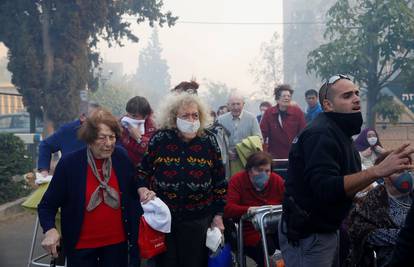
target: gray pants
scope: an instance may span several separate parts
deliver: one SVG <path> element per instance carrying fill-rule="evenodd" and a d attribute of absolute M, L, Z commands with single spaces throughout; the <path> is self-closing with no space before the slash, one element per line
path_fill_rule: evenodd
<path fill-rule="evenodd" d="M 299 246 L 293 246 L 289 244 L 287 238 L 281 229 L 283 223 L 279 223 L 279 241 L 282 254 L 286 267 L 326 267 L 339 266 L 339 259 L 338 255 L 339 247 L 339 232 L 327 233 L 315 233 L 306 238 L 299 240 Z"/>

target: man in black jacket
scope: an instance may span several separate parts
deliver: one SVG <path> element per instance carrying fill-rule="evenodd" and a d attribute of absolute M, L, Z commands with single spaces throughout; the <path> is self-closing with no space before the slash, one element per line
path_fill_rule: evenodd
<path fill-rule="evenodd" d="M 338 228 L 347 215 L 350 208 L 355 194 L 369 185 L 378 178 L 388 176 L 394 173 L 413 168 L 407 161 L 406 155 L 411 155 L 414 151 L 407 143 L 403 145 L 393 152 L 380 164 L 361 172 L 361 164 L 359 154 L 354 147 L 351 137 L 359 133 L 362 123 L 362 117 L 360 109 L 359 88 L 346 75 L 334 75 L 321 88 L 319 94 L 319 100 L 323 108 L 324 112 L 308 125 L 298 137 L 294 139 L 289 155 L 289 163 L 288 178 L 285 185 L 285 196 L 283 204 L 283 216 L 279 231 L 280 244 L 286 266 L 312 266 L 325 267 L 338 266 L 338 258 L 337 253 L 339 241 Z"/>

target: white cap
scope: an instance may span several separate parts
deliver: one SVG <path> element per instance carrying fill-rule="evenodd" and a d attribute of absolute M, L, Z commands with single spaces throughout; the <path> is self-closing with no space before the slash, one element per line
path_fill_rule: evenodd
<path fill-rule="evenodd" d="M 171 229 L 171 215 L 170 211 L 168 207 L 162 200 L 157 197 L 153 199 L 144 204 L 141 203 L 144 212 L 143 216 L 148 224 L 153 229 L 163 233 L 170 233 Z"/>

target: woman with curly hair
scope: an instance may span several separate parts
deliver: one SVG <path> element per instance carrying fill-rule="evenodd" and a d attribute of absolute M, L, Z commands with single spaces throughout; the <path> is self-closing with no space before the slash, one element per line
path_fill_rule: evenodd
<path fill-rule="evenodd" d="M 224 229 L 222 217 L 225 203 L 225 197 L 227 185 L 219 147 L 213 135 L 205 131 L 205 127 L 210 123 L 209 113 L 204 103 L 195 94 L 183 93 L 168 96 L 156 117 L 159 129 L 154 135 L 150 141 L 147 152 L 138 168 L 137 174 L 140 185 L 138 190 L 141 202 L 146 203 L 156 195 L 167 204 L 171 212 L 172 218 L 171 233 L 166 235 L 167 252 L 154 257 L 155 266 L 176 266 L 182 267 L 207 266 L 206 232 L 209 227 L 218 227 L 222 232 Z"/>
<path fill-rule="evenodd" d="M 185 92 L 191 94 L 196 94 L 197 96 L 197 91 L 199 87 L 199 85 L 196 81 L 192 80 L 190 82 L 184 81 L 180 83 L 171 90 L 174 93 L 180 93 Z"/>

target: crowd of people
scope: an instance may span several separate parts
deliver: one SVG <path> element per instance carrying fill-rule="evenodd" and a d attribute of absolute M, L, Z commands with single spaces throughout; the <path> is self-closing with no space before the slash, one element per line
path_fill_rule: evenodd
<path fill-rule="evenodd" d="M 367 128 L 361 131 L 362 121 L 359 88 L 345 75 L 337 74 L 327 80 L 318 91 L 310 89 L 304 93 L 308 106 L 304 111 L 291 99 L 294 91 L 287 83 L 274 88 L 275 105 L 265 101 L 260 104 L 258 117 L 246 110 L 244 97 L 239 93 L 231 93 L 226 104 L 213 113 L 197 93 L 199 85 L 194 81 L 180 83 L 169 93 L 155 112 L 145 97 L 135 96 L 126 103 L 125 115 L 118 119 L 104 108 L 94 104 L 76 121 L 65 125 L 40 143 L 38 169 L 43 175 L 54 174 L 48 188 L 38 206 L 39 220 L 45 234 L 42 246 L 56 258 L 59 248 L 63 247 L 68 266 L 139 266 L 141 261 L 137 244 L 139 216 L 143 213 L 141 206 L 158 198 L 166 204 L 171 214 L 171 231 L 165 234 L 166 250 L 147 261 L 148 266 L 202 267 L 208 264 L 209 251 L 206 245 L 206 230 L 216 228 L 223 232 L 228 221 L 238 221 L 243 214 L 256 207 L 266 205 L 283 205 L 283 214 L 276 234 L 266 236 L 269 251 L 281 250 L 285 266 L 369 266 L 367 262 L 376 262 L 377 266 L 403 266 L 413 247 L 414 212 L 411 207 L 414 184 L 411 156 L 414 150 L 409 144 L 403 144 L 395 150 L 385 150 L 375 129 Z M 251 223 L 243 227 L 244 251 L 260 267 L 265 266 L 261 236 Z M 275 167 L 273 159 L 281 159 L 288 163 L 277 167 L 287 168 L 287 176 L 271 171 Z M 63 154 L 54 171 L 50 168 L 51 154 L 59 150 Z M 61 215 L 61 232 L 56 225 L 55 217 L 59 211 Z"/>

